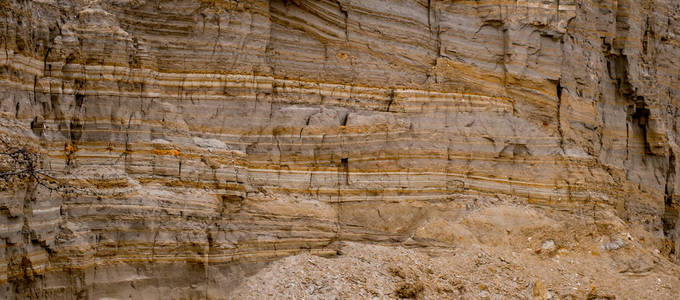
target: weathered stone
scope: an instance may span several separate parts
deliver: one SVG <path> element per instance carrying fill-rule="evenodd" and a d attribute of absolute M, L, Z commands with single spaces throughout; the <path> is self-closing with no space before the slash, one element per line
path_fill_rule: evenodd
<path fill-rule="evenodd" d="M 680 250 L 678 153 L 680 84 L 680 8 L 675 0 L 369 1 L 250 0 L 246 1 L 152 1 L 100 0 L 28 1 L 0 0 L 0 172 L 0 208 L 0 298 L 122 298 L 167 295 L 179 298 L 219 298 L 270 260 L 307 251 L 321 255 L 335 255 L 342 241 L 407 245 L 426 249 L 477 247 L 517 251 L 540 248 L 542 242 L 552 238 L 571 255 L 589 263 L 610 264 L 609 260 L 588 260 L 589 255 L 617 255 L 617 269 L 643 254 L 645 265 L 628 267 L 637 272 L 655 272 L 654 265 L 677 260 Z M 623 232 L 634 234 L 618 251 L 602 251 L 602 239 Z M 27 169 L 4 151 L 19 148 L 41 156 Z M 523 297 L 494 291 L 487 294 Z"/>

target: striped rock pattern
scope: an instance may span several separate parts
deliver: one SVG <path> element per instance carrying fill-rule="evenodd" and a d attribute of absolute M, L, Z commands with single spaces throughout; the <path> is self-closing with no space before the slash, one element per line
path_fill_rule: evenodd
<path fill-rule="evenodd" d="M 673 0 L 461 0 L 280 1 L 182 0 L 22 1 L 2 0 L 0 14 L 0 134 L 10 146 L 21 146 L 40 154 L 40 168 L 55 181 L 68 184 L 67 193 L 29 180 L 5 184 L 0 193 L 0 295 L 7 297 L 101 297 L 136 288 L 140 295 L 164 294 L 187 298 L 202 297 L 238 283 L 238 278 L 268 260 L 304 251 L 333 256 L 340 241 L 428 246 L 447 244 L 422 228 L 433 218 L 451 219 L 484 204 L 511 201 L 584 215 L 588 211 L 610 211 L 629 224 L 638 224 L 657 239 L 648 242 L 672 260 L 678 255 L 678 177 L 680 85 L 680 4 Z"/>

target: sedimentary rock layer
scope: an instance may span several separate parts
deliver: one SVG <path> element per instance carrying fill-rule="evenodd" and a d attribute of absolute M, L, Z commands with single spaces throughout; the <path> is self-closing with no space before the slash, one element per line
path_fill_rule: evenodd
<path fill-rule="evenodd" d="M 219 297 L 215 286 L 237 284 L 239 276 L 270 259 L 305 251 L 325 255 L 335 254 L 338 242 L 346 241 L 427 246 L 456 246 L 422 229 L 434 219 L 453 222 L 482 205 L 512 202 L 570 212 L 579 215 L 616 213 L 617 217 L 646 233 L 646 245 L 672 260 L 678 256 L 678 138 L 677 119 L 680 96 L 680 4 L 673 0 L 449 1 L 189 1 L 0 1 L 0 130 L 6 149 L 17 147 L 41 154 L 40 169 L 47 181 L 8 181 L 0 194 L 0 269 L 1 295 L 48 297 L 76 294 L 95 298 L 129 285 L 148 292 L 173 293 L 173 270 L 181 270 L 192 280 L 175 285 L 192 288 L 174 291 L 178 297 Z"/>

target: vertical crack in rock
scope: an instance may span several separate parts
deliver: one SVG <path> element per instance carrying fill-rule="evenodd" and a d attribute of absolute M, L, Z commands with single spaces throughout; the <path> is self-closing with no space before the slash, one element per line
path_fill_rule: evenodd
<path fill-rule="evenodd" d="M 348 44 L 349 42 L 349 32 L 348 15 L 349 17 L 348 11 L 343 5 L 340 0 L 337 0 L 335 1 L 338 7 L 339 11 L 343 14 L 344 18 L 344 24 L 345 40 Z"/>
<path fill-rule="evenodd" d="M 430 70 L 426 73 L 426 77 L 423 83 L 424 84 L 430 81 L 430 79 L 434 77 L 435 84 L 439 82 L 436 69 L 440 63 L 440 58 L 447 57 L 444 52 L 445 50 L 442 44 L 441 35 L 440 17 L 439 15 L 440 13 L 436 6 L 432 7 L 431 0 L 428 0 L 427 7 L 427 13 L 428 31 L 430 36 L 434 41 L 434 56 L 431 61 L 431 65 Z"/>
<path fill-rule="evenodd" d="M 677 230 L 679 215 L 678 205 L 677 201 L 674 197 L 676 180 L 676 159 L 674 151 L 670 149 L 670 153 L 668 161 L 668 170 L 666 176 L 664 199 L 664 212 L 662 217 L 663 227 L 663 231 L 667 238 L 671 241 L 670 256 L 674 258 L 677 263 L 677 258 L 679 255 L 678 250 L 680 245 L 678 245 L 678 230 Z"/>
<path fill-rule="evenodd" d="M 43 74 L 49 74 L 47 68 L 47 61 L 50 53 L 52 49 L 51 47 L 48 47 L 43 57 Z M 51 71 L 51 66 L 50 69 L 49 71 Z"/>
<path fill-rule="evenodd" d="M 631 159 L 630 154 L 631 156 L 630 149 L 631 145 L 630 144 L 630 137 L 631 131 L 632 129 L 630 124 L 632 123 L 632 117 L 627 117 L 626 124 L 626 156 L 624 162 L 628 163 L 627 162 Z"/>
<path fill-rule="evenodd" d="M 38 103 L 37 94 L 37 85 L 38 77 L 39 76 L 35 75 L 33 77 L 33 93 L 32 91 L 33 99 L 33 103 L 36 104 Z"/>
<path fill-rule="evenodd" d="M 555 84 L 556 88 L 556 97 L 557 103 L 556 108 L 556 112 L 557 128 L 560 139 L 559 144 L 563 154 L 565 153 L 565 136 L 563 127 L 562 122 L 563 122 L 562 115 L 562 109 L 563 111 L 562 102 L 562 94 L 563 88 L 561 85 L 560 79 L 558 79 Z"/>
<path fill-rule="evenodd" d="M 215 21 L 217 25 L 217 34 L 214 41 L 212 52 L 211 56 L 214 56 L 219 42 L 221 38 L 222 31 L 219 14 L 216 14 L 215 17 Z"/>
<path fill-rule="evenodd" d="M 502 81 L 504 88 L 507 88 L 508 80 L 508 67 L 507 65 L 510 61 L 510 56 L 512 55 L 510 52 L 510 42 L 509 33 L 510 35 L 509 29 L 505 23 L 506 22 L 502 22 L 502 43 L 503 45 L 501 65 L 503 72 L 503 77 Z"/>
<path fill-rule="evenodd" d="M 390 109 L 395 99 L 395 92 L 394 88 L 391 88 L 389 94 L 389 100 L 387 106 L 385 110 L 386 112 L 390 112 Z"/>
<path fill-rule="evenodd" d="M 345 185 L 349 185 L 349 162 L 348 158 L 341 158 L 341 165 L 342 173 L 341 177 L 345 178 L 344 179 L 342 184 Z"/>
<path fill-rule="evenodd" d="M 432 5 L 431 1 L 433 0 L 427 0 L 427 18 L 428 30 L 429 30 L 431 34 L 432 32 L 431 16 L 432 12 Z"/>

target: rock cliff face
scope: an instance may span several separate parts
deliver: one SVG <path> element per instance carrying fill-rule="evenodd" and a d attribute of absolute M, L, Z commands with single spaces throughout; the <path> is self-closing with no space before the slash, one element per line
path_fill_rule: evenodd
<path fill-rule="evenodd" d="M 680 289 L 680 270 L 674 263 L 680 252 L 679 210 L 680 98 L 680 2 L 673 0 L 398 0 L 276 1 L 0 0 L 0 173 L 0 298 L 229 298 L 232 290 L 257 298 L 268 295 L 245 277 L 266 278 L 268 261 L 301 253 L 335 257 L 349 241 L 355 250 L 362 246 L 434 253 L 479 251 L 519 265 L 532 262 L 560 270 L 559 260 L 595 269 L 579 288 L 559 289 L 562 280 L 577 282 L 574 278 L 532 273 L 530 265 L 499 279 L 514 283 L 511 289 L 470 279 L 449 290 L 428 285 L 396 286 L 392 294 L 375 291 L 365 296 L 566 296 L 675 297 Z M 620 285 L 609 284 L 597 274 L 613 274 Z M 637 287 L 637 294 L 624 291 L 626 287 Z"/>

